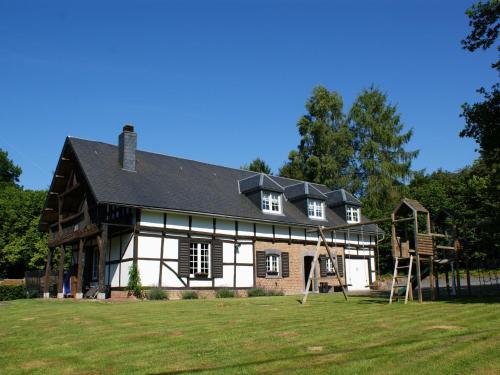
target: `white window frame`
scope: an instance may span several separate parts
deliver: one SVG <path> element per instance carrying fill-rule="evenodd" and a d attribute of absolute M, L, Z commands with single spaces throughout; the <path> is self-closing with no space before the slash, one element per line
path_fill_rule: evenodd
<path fill-rule="evenodd" d="M 266 254 L 266 273 L 267 277 L 279 277 L 281 270 L 281 256 L 278 254 Z"/>
<path fill-rule="evenodd" d="M 359 207 L 351 206 L 347 206 L 346 209 L 346 215 L 347 223 L 359 223 L 360 221 L 361 216 L 360 209 Z"/>
<path fill-rule="evenodd" d="M 316 199 L 308 199 L 307 202 L 308 217 L 312 219 L 324 219 L 325 217 L 324 202 L 320 200 Z"/>
<path fill-rule="evenodd" d="M 282 194 L 275 192 L 267 191 L 263 191 L 261 197 L 261 205 L 262 211 L 266 213 L 277 214 L 282 214 Z M 275 205 L 277 205 L 277 209 L 273 209 Z"/>
<path fill-rule="evenodd" d="M 328 256 L 326 259 L 325 266 L 327 275 L 335 274 L 333 273 L 335 272 L 334 270 L 333 263 L 330 257 Z"/>
<path fill-rule="evenodd" d="M 190 277 L 201 277 L 202 274 L 206 274 L 206 278 L 210 278 L 211 274 L 211 247 L 209 243 L 203 242 L 190 242 L 190 260 L 189 264 L 190 268 Z"/>

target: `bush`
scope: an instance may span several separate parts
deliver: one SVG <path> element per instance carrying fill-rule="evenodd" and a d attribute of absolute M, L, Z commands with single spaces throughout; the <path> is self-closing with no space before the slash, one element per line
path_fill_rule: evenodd
<path fill-rule="evenodd" d="M 253 289 L 248 290 L 248 297 L 252 297 L 271 296 L 283 296 L 284 294 L 283 290 L 275 289 L 251 288 Z"/>
<path fill-rule="evenodd" d="M 264 296 L 266 295 L 266 291 L 264 289 L 260 288 L 253 288 L 249 290 L 248 291 L 248 297 L 257 297 Z"/>
<path fill-rule="evenodd" d="M 235 297 L 235 293 L 233 290 L 227 289 L 218 289 L 216 293 L 216 298 L 233 298 Z"/>
<path fill-rule="evenodd" d="M 142 298 L 143 296 L 143 292 L 140 277 L 139 270 L 136 264 L 134 264 L 130 267 L 129 272 L 129 279 L 127 289 L 129 292 L 138 298 Z"/>
<path fill-rule="evenodd" d="M 182 292 L 182 299 L 187 299 L 185 300 L 192 299 L 198 299 L 198 295 L 197 292 L 193 291 L 186 291 Z"/>
<path fill-rule="evenodd" d="M 163 300 L 168 299 L 168 297 L 164 290 L 160 288 L 152 288 L 149 292 L 147 296 L 148 299 L 151 300 Z"/>
<path fill-rule="evenodd" d="M 26 289 L 24 285 L 0 285 L 0 301 L 3 301 L 19 299 L 23 299 L 27 298 L 27 293 Z"/>

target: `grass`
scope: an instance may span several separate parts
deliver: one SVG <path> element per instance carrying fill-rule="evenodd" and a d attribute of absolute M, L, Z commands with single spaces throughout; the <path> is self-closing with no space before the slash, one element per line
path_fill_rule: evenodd
<path fill-rule="evenodd" d="M 254 373 L 397 374 L 429 373 L 446 374 L 500 374 L 500 298 L 474 299 L 458 302 L 447 301 L 430 303 L 388 306 L 386 300 L 366 297 L 351 297 L 347 303 L 338 295 L 311 295 L 307 305 L 301 306 L 295 297 L 265 297 L 232 299 L 125 302 L 98 302 L 23 300 L 0 303 L 0 374 L 177 374 L 186 373 L 247 374 Z"/>

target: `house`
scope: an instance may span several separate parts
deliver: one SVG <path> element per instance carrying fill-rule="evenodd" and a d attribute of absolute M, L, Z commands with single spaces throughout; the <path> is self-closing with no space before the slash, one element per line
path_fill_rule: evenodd
<path fill-rule="evenodd" d="M 71 294 L 79 299 L 90 286 L 99 288 L 98 298 L 123 294 L 127 287 L 129 270 L 132 264 L 137 264 L 143 287 L 160 286 L 174 294 L 192 288 L 208 295 L 220 288 L 230 288 L 242 293 L 249 288 L 258 287 L 279 289 L 288 294 L 303 294 L 318 239 L 318 233 L 311 231 L 319 226 L 334 226 L 363 220 L 360 201 L 345 190 L 332 191 L 322 185 L 137 150 L 137 134 L 132 126 L 126 124 L 116 145 L 68 137 L 64 144 L 41 216 L 40 229 L 49 233 L 49 251 L 46 270 L 51 270 L 55 252 L 59 254 L 58 297 L 63 298 L 64 263 L 71 264 Z M 328 238 L 335 254 L 340 278 L 350 290 L 365 289 L 375 280 L 374 251 L 377 227 L 372 225 L 333 232 Z M 330 259 L 322 255 L 312 284 L 315 291 L 333 290 L 338 284 Z"/>

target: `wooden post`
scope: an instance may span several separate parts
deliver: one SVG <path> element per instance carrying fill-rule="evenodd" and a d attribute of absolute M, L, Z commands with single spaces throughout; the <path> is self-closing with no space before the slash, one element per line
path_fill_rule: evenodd
<path fill-rule="evenodd" d="M 434 256 L 431 256 L 430 259 L 430 263 L 429 268 L 430 266 L 429 275 L 430 279 L 429 279 L 431 291 L 431 299 L 432 301 L 436 300 L 435 286 L 434 283 Z"/>
<path fill-rule="evenodd" d="M 82 292 L 83 284 L 83 277 L 85 262 L 85 257 L 84 248 L 85 240 L 81 238 L 79 242 L 78 259 L 77 284 L 75 299 L 82 299 L 83 297 L 83 290 Z"/>
<path fill-rule="evenodd" d="M 318 235 L 318 240 L 315 254 L 312 263 L 310 271 L 308 277 L 306 287 L 304 292 L 304 296 L 302 302 L 303 306 L 306 303 L 309 292 L 309 290 L 311 283 L 312 278 L 314 273 L 314 269 L 316 266 L 317 261 L 319 256 L 319 252 L 320 248 L 321 239 Z"/>
<path fill-rule="evenodd" d="M 346 291 L 345 291 L 343 283 L 339 275 L 338 270 L 336 263 L 333 258 L 331 251 L 328 245 L 325 237 L 323 232 L 320 227 L 319 229 L 319 233 L 325 245 L 326 250 L 334 268 L 335 273 L 338 281 L 341 287 L 345 300 L 347 301 L 348 299 Z M 344 275 L 345 277 L 345 272 Z"/>
<path fill-rule="evenodd" d="M 60 245 L 59 247 L 60 251 L 59 268 L 58 273 L 58 289 L 57 298 L 60 299 L 64 298 L 64 274 L 65 254 L 65 249 L 64 245 Z"/>
<path fill-rule="evenodd" d="M 44 289 L 43 297 L 47 300 L 50 296 L 50 292 L 49 288 L 50 286 L 50 282 L 52 262 L 52 255 L 53 249 L 49 248 L 48 250 L 46 268 L 45 272 Z"/>
<path fill-rule="evenodd" d="M 450 296 L 450 292 L 449 279 L 448 271 L 446 268 L 445 275 L 446 288 L 448 297 Z"/>
<path fill-rule="evenodd" d="M 105 286 L 105 251 L 107 243 L 108 232 L 108 228 L 107 224 L 103 224 L 103 228 L 101 233 L 97 235 L 97 240 L 99 252 L 99 256 L 98 287 L 99 292 L 98 293 L 98 299 L 106 299 Z"/>
<path fill-rule="evenodd" d="M 439 268 L 437 265 L 435 268 L 435 278 L 436 294 L 438 300 L 440 298 L 440 294 L 439 277 Z"/>
<path fill-rule="evenodd" d="M 418 215 L 417 211 L 414 211 L 414 239 L 415 245 L 416 261 L 417 275 L 418 291 L 418 295 L 419 303 L 423 302 L 422 294 L 421 275 L 421 271 L 420 258 L 418 248 Z"/>

